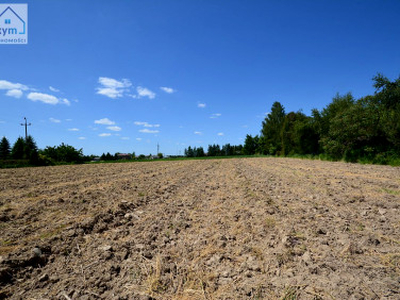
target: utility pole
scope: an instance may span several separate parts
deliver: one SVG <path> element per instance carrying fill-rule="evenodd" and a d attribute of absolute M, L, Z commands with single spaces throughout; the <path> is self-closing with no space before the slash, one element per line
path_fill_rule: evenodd
<path fill-rule="evenodd" d="M 160 152 L 159 151 L 159 144 L 157 142 L 157 156 Z"/>
<path fill-rule="evenodd" d="M 20 124 L 22 125 L 20 126 L 24 126 L 25 128 L 25 141 L 27 138 L 27 127 L 32 125 L 32 124 L 27 122 L 27 118 L 25 116 L 24 118 L 25 122 Z"/>

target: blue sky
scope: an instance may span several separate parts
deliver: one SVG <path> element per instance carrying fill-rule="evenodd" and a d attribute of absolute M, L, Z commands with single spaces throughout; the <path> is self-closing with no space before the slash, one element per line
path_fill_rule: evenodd
<path fill-rule="evenodd" d="M 0 45 L 0 136 L 6 136 L 12 143 L 25 132 L 20 124 L 25 116 L 32 125 L 28 129 L 40 148 L 66 143 L 83 150 L 85 154 L 100 154 L 104 152 L 134 152 L 138 154 L 156 154 L 157 142 L 163 154 L 180 154 L 188 146 L 203 146 L 206 150 L 209 144 L 242 144 L 246 134 L 259 134 L 262 121 L 274 101 L 280 101 L 288 112 L 301 110 L 308 115 L 312 108 L 323 109 L 337 93 L 352 92 L 355 98 L 374 93 L 371 79 L 378 71 L 393 80 L 400 75 L 400 28 L 398 21 L 400 14 L 400 1 L 350 1 L 256 1 L 249 0 L 161 1 L 50 1 L 35 0 L 14 3 L 28 3 L 28 45 Z"/>

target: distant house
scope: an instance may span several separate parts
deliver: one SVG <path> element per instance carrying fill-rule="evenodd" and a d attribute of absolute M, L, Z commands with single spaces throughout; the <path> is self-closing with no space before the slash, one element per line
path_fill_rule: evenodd
<path fill-rule="evenodd" d="M 100 161 L 100 157 L 98 156 L 94 157 L 91 161 L 92 162 L 99 162 Z"/>
<path fill-rule="evenodd" d="M 118 160 L 128 160 L 132 159 L 132 154 L 122 153 L 117 153 L 116 156 Z"/>

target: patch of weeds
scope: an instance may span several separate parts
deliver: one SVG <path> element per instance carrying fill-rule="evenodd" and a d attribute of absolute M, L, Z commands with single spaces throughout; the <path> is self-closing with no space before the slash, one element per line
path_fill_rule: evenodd
<path fill-rule="evenodd" d="M 2 248 L 4 246 L 9 246 L 14 244 L 15 243 L 11 240 L 2 240 L 1 243 Z"/>
<path fill-rule="evenodd" d="M 139 197 L 143 197 L 147 195 L 146 194 L 145 192 L 139 192 L 138 195 Z"/>
<path fill-rule="evenodd" d="M 293 237 L 294 237 L 299 240 L 306 240 L 306 238 L 304 234 L 305 233 L 297 232 L 298 231 L 294 232 L 290 235 Z"/>
<path fill-rule="evenodd" d="M 61 224 L 56 228 L 48 232 L 43 233 L 39 236 L 41 240 L 42 239 L 47 239 L 52 237 L 60 233 L 66 226 L 65 224 Z"/>
<path fill-rule="evenodd" d="M 282 253 L 278 253 L 276 256 L 279 267 L 283 266 L 284 265 L 293 260 L 293 256 L 296 254 L 290 249 Z"/>
<path fill-rule="evenodd" d="M 271 217 L 268 217 L 266 218 L 264 223 L 266 228 L 270 229 L 274 228 L 276 224 L 276 220 L 275 219 Z"/>
<path fill-rule="evenodd" d="M 142 276 L 142 274 L 140 268 L 134 268 L 130 269 L 129 276 L 130 274 L 130 280 L 136 283 L 139 283 Z"/>
<path fill-rule="evenodd" d="M 388 189 L 389 188 L 382 188 L 381 191 L 387 193 L 387 194 L 396 195 L 400 195 L 400 191 Z"/>
<path fill-rule="evenodd" d="M 387 254 L 382 256 L 381 259 L 383 264 L 390 267 L 398 269 L 400 269 L 400 253 L 395 253 L 393 254 Z"/>
<path fill-rule="evenodd" d="M 358 223 L 357 225 L 356 223 L 353 229 L 353 231 L 358 232 L 364 231 L 365 227 L 365 225 L 361 223 Z"/>
<path fill-rule="evenodd" d="M 29 193 L 24 196 L 30 198 L 36 197 L 36 194 L 33 192 L 29 192 Z"/>
<path fill-rule="evenodd" d="M 300 299 L 300 288 L 297 286 L 290 286 L 286 288 L 283 295 L 280 299 L 283 300 L 293 300 Z"/>

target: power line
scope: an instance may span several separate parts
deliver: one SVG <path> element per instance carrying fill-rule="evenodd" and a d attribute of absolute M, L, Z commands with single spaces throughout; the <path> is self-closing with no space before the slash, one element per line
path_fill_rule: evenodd
<path fill-rule="evenodd" d="M 25 140 L 26 140 L 28 135 L 27 134 L 27 127 L 32 125 L 32 124 L 27 122 L 27 119 L 28 118 L 24 117 L 25 122 L 20 124 L 20 125 L 25 127 Z"/>

